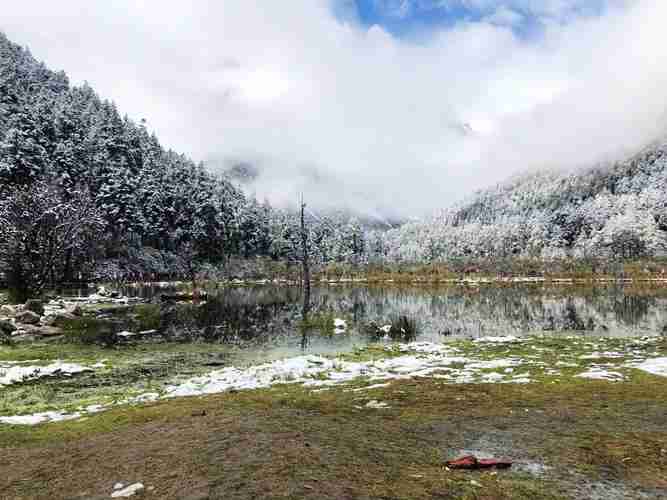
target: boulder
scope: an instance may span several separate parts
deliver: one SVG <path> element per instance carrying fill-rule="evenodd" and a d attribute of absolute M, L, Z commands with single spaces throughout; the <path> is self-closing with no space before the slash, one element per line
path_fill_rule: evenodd
<path fill-rule="evenodd" d="M 0 335 L 11 335 L 17 329 L 11 321 L 7 320 L 0 320 Z"/>
<path fill-rule="evenodd" d="M 17 329 L 13 334 L 19 336 L 32 335 L 39 335 L 41 328 L 40 326 L 27 324 L 19 324 Z"/>
<path fill-rule="evenodd" d="M 24 310 L 33 312 L 41 317 L 44 313 L 44 305 L 42 301 L 37 299 L 31 299 L 26 302 L 24 306 Z"/>
<path fill-rule="evenodd" d="M 22 311 L 16 314 L 15 318 L 18 323 L 29 324 L 34 325 L 40 323 L 40 316 L 34 312 L 27 310 Z"/>
<path fill-rule="evenodd" d="M 63 335 L 64 331 L 60 328 L 52 326 L 42 326 L 35 330 L 32 334 L 38 335 L 42 337 L 49 337 Z"/>
<path fill-rule="evenodd" d="M 59 327 L 68 321 L 76 319 L 77 316 L 71 313 L 67 312 L 60 312 L 47 316 L 45 320 L 44 319 L 44 324 L 51 326 Z"/>
<path fill-rule="evenodd" d="M 0 307 L 0 316 L 10 317 L 14 317 L 16 314 L 17 310 L 16 308 L 9 305 L 3 305 L 1 306 Z"/>

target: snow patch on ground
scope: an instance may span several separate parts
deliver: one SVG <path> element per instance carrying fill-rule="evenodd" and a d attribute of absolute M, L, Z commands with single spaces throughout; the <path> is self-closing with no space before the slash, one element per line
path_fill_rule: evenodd
<path fill-rule="evenodd" d="M 449 354 L 459 352 L 459 350 L 450 346 L 442 344 L 436 344 L 429 342 L 415 342 L 411 343 L 393 344 L 385 348 L 388 350 L 397 350 L 401 352 L 412 352 L 430 354 Z"/>
<path fill-rule="evenodd" d="M 390 383 L 378 383 L 380 384 L 375 384 L 367 386 L 354 389 L 352 389 L 352 392 L 359 392 L 369 390 L 386 387 L 390 385 Z"/>
<path fill-rule="evenodd" d="M 617 352 L 593 352 L 592 354 L 579 356 L 579 359 L 589 359 L 610 358 L 621 358 L 625 357 L 625 354 Z"/>
<path fill-rule="evenodd" d="M 488 343 L 509 343 L 520 342 L 523 340 L 515 336 L 509 335 L 511 336 L 487 336 L 478 338 L 474 340 L 474 342 L 481 343 L 487 342 Z"/>
<path fill-rule="evenodd" d="M 667 357 L 660 357 L 646 360 L 640 363 L 631 364 L 629 366 L 646 372 L 651 374 L 660 376 L 667 377 Z"/>
<path fill-rule="evenodd" d="M 15 425 L 34 425 L 49 422 L 58 422 L 60 421 L 76 419 L 82 416 L 82 413 L 76 412 L 77 413 L 72 413 L 53 411 L 48 412 L 38 413 L 28 415 L 8 416 L 0 417 L 0 423 Z"/>
<path fill-rule="evenodd" d="M 314 391 L 326 390 L 337 385 L 360 381 L 370 385 L 349 389 L 358 392 L 384 387 L 391 381 L 425 377 L 438 379 L 450 384 L 475 383 L 507 383 L 520 384 L 532 382 L 533 370 L 552 376 L 561 376 L 556 367 L 577 367 L 576 359 L 618 358 L 620 354 L 618 347 L 610 349 L 602 339 L 595 343 L 585 343 L 572 338 L 573 348 L 565 349 L 557 362 L 544 363 L 539 359 L 509 355 L 505 358 L 479 359 L 452 345 L 421 342 L 385 345 L 385 350 L 394 356 L 369 361 L 348 361 L 344 358 L 334 358 L 315 355 L 303 355 L 250 366 L 227 367 L 201 376 L 174 382 L 161 393 L 146 393 L 104 405 L 76 408 L 68 412 L 54 411 L 28 415 L 0 417 L 0 424 L 33 424 L 74 419 L 118 405 L 142 403 L 174 397 L 203 395 L 228 391 L 266 388 L 282 384 L 300 384 Z M 577 377 L 615 382 L 624 380 L 624 369 L 635 368 L 667 377 L 667 357 L 641 358 L 639 352 L 620 364 L 594 363 L 582 367 Z M 19 371 L 37 376 L 33 370 L 38 367 L 9 362 L 0 363 L 0 376 L 9 380 L 8 370 L 13 370 L 11 379 L 18 377 Z M 490 338 L 512 342 L 520 339 L 510 336 Z M 79 365 L 72 365 L 74 372 L 90 369 Z M 481 343 L 477 348 L 482 356 L 486 351 Z M 49 365 L 54 371 L 65 363 Z M 580 349 L 582 345 L 589 347 L 582 353 Z M 104 360 L 93 367 L 102 367 Z M 45 367 L 39 367 L 41 377 Z M 498 340 L 491 340 L 490 348 Z M 636 347 L 637 343 L 633 342 L 629 347 Z M 646 338 L 645 343 L 653 342 Z"/>
<path fill-rule="evenodd" d="M 373 400 L 371 400 L 362 407 L 363 406 L 355 406 L 355 408 L 360 409 L 365 409 L 363 408 L 372 409 L 386 409 L 391 407 L 385 402 Z"/>
<path fill-rule="evenodd" d="M 92 368 L 72 363 L 64 363 L 58 360 L 50 364 L 43 366 L 19 366 L 15 365 L 9 366 L 4 366 L 0 365 L 0 385 L 8 385 L 19 382 L 36 379 L 41 377 L 57 375 L 69 375 L 88 371 L 92 371 Z"/>
<path fill-rule="evenodd" d="M 620 381 L 624 380 L 624 376 L 620 373 L 606 370 L 606 369 L 595 367 L 593 367 L 588 370 L 576 376 L 580 378 L 585 378 L 597 380 L 601 380 Z"/>

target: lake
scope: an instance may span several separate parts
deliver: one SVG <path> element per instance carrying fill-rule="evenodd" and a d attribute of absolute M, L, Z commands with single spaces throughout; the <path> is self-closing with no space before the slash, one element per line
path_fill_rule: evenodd
<path fill-rule="evenodd" d="M 312 317 L 342 318 L 347 324 L 344 330 L 309 328 L 305 344 L 300 327 L 302 294 L 299 287 L 257 286 L 222 287 L 209 290 L 209 303 L 199 307 L 198 325 L 222 326 L 211 340 L 219 342 L 229 341 L 258 348 L 271 358 L 303 350 L 316 353 L 341 352 L 369 342 L 368 325 L 384 326 L 402 314 L 417 321 L 418 331 L 417 340 L 436 342 L 490 336 L 563 335 L 625 337 L 662 334 L 667 328 L 667 287 L 652 286 L 644 287 L 613 285 L 595 287 L 526 285 L 500 286 L 355 286 L 330 284 L 312 287 Z M 124 295 L 155 301 L 160 293 L 170 293 L 175 289 L 142 285 L 120 287 Z"/>

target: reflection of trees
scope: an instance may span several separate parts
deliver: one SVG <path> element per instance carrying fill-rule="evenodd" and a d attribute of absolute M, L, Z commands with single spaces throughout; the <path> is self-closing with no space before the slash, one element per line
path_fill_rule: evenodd
<path fill-rule="evenodd" d="M 559 331 L 578 331 L 605 330 L 623 332 L 639 330 L 649 332 L 661 329 L 667 318 L 667 289 L 663 295 L 643 296 L 623 288 L 575 289 L 565 291 L 553 288 L 507 287 L 481 287 L 477 289 L 458 287 L 436 288 L 316 287 L 312 291 L 312 313 L 326 312 L 344 316 L 359 324 L 370 321 L 383 322 L 394 316 L 404 314 L 417 319 L 427 339 L 438 340 L 442 332 L 461 336 L 502 335 L 550 330 Z M 276 338 L 293 336 L 299 317 L 300 290 L 293 288 L 258 287 L 254 288 L 226 289 L 220 292 L 221 297 L 202 308 L 211 318 L 210 324 L 224 324 L 240 338 Z"/>
<path fill-rule="evenodd" d="M 564 309 L 563 322 L 563 330 L 583 330 L 584 326 L 578 314 L 572 298 L 567 298 Z"/>
<path fill-rule="evenodd" d="M 635 326 L 639 324 L 644 317 L 646 317 L 649 311 L 649 307 L 655 307 L 655 299 L 653 298 L 637 296 L 623 296 L 614 301 L 614 310 L 617 320 L 628 326 Z"/>
<path fill-rule="evenodd" d="M 613 287 L 590 289 L 573 289 L 566 292 L 549 288 L 509 287 L 481 287 L 477 289 L 450 287 L 441 289 L 403 288 L 388 288 L 361 288 L 354 291 L 351 312 L 358 321 L 366 320 L 383 321 L 393 314 L 406 314 L 418 317 L 422 322 L 425 332 L 435 335 L 445 332 L 457 335 L 501 334 L 551 330 L 562 331 L 621 330 L 640 327 L 648 331 L 662 323 L 662 314 L 660 306 L 666 299 L 634 295 L 631 291 Z M 343 296 L 351 290 L 335 289 L 329 293 Z M 345 301 L 337 300 L 340 305 Z"/>

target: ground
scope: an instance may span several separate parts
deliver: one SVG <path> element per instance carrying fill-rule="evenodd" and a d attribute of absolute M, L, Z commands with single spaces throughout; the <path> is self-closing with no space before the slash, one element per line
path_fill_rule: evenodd
<path fill-rule="evenodd" d="M 127 398 L 151 391 L 166 398 L 169 383 L 187 383 L 190 377 L 199 376 L 201 383 L 186 386 L 196 392 L 222 380 L 213 371 L 242 359 L 229 346 L 200 343 L 135 343 L 110 348 L 73 342 L 42 342 L 0 346 L 0 367 L 44 365 L 60 360 L 92 367 L 105 360 L 102 367 L 73 375 L 37 376 L 0 387 L 0 416 L 60 410 L 73 411 L 86 404 L 105 404 L 109 409 L 73 420 L 36 425 L 0 425 L 0 499 L 109 499 L 115 484 L 142 483 L 146 488 L 135 497 L 161 499 L 248 499 L 253 498 L 324 499 L 584 499 L 667 498 L 667 379 L 635 368 L 646 360 L 667 360 L 667 337 L 602 339 L 590 335 L 553 332 L 525 339 L 506 337 L 454 341 L 447 344 L 371 345 L 338 356 L 333 367 L 305 376 L 276 372 L 275 386 L 239 391 L 231 377 L 224 393 L 165 399 L 143 404 L 126 404 Z M 447 470 L 446 461 L 468 453 L 511 459 L 515 465 L 507 471 L 467 472 Z M 397 363 L 374 380 L 359 375 L 334 386 L 326 384 L 346 373 L 345 365 L 391 362 Z M 441 364 L 427 377 L 419 372 L 432 365 L 414 362 L 434 359 Z"/>
<path fill-rule="evenodd" d="M 316 392 L 295 384 L 266 389 L 169 400 L 146 405 L 119 407 L 83 420 L 30 427 L 0 426 L 0 440 L 3 474 L 0 478 L 0 498 L 108 498 L 116 482 L 145 484 L 144 498 L 231 499 L 265 498 L 400 499 L 443 498 L 497 499 L 576 498 L 664 498 L 667 494 L 667 385 L 664 378 L 637 372 L 624 382 L 573 379 L 559 383 L 538 382 L 527 384 L 448 384 L 432 379 L 394 380 L 387 386 L 355 392 L 350 385 Z M 458 472 L 446 470 L 444 462 L 464 452 L 474 450 L 515 460 L 515 467 L 506 472 Z M 368 401 L 385 401 L 387 408 L 366 408 Z"/>

